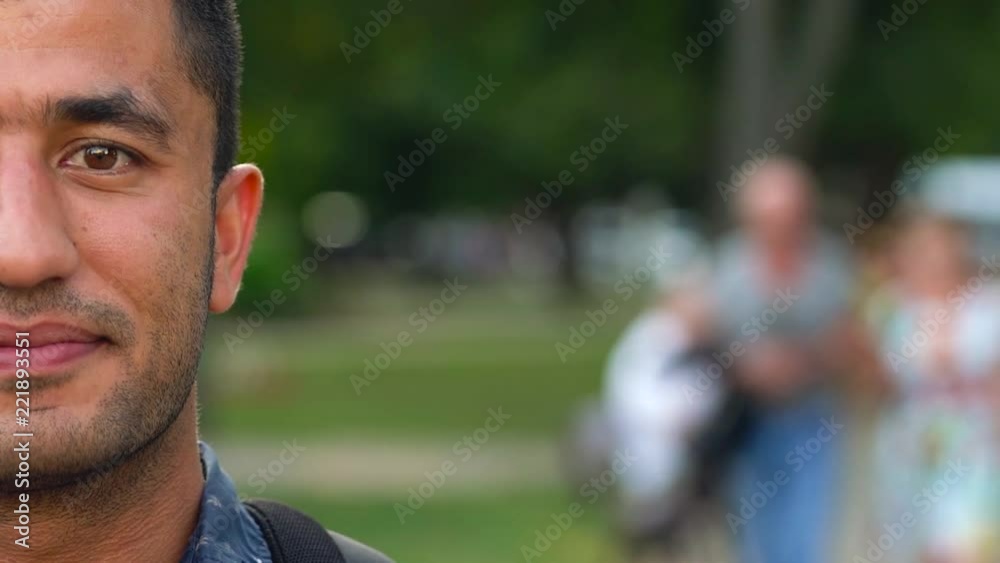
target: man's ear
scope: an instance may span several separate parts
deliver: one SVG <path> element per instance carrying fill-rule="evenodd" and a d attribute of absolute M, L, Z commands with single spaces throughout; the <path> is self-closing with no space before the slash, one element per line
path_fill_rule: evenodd
<path fill-rule="evenodd" d="M 213 282 L 209 305 L 210 312 L 220 313 L 229 309 L 235 301 L 246 265 L 262 204 L 264 182 L 261 170 L 252 164 L 241 164 L 232 168 L 220 184 L 218 191 L 214 229 L 215 243 Z"/>

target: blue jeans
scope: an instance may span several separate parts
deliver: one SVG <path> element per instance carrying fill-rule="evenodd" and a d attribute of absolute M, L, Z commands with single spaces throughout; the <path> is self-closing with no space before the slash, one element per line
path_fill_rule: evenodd
<path fill-rule="evenodd" d="M 838 471 L 847 436 L 831 399 L 824 395 L 811 395 L 790 405 L 761 412 L 750 437 L 742 450 L 737 454 L 730 489 L 730 504 L 726 522 L 736 537 L 741 563 L 831 563 L 837 523 Z"/>

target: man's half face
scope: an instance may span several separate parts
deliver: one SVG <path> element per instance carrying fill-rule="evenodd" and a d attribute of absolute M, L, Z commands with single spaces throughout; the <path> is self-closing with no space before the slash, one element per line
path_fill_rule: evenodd
<path fill-rule="evenodd" d="M 214 107 L 186 78 L 176 46 L 174 21 L 170 1 L 70 0 L 0 0 L 0 401 L 0 450 L 11 451 L 15 420 L 15 332 L 30 332 L 30 429 L 39 445 L 32 450 L 32 488 L 64 483 L 106 463 L 129 455 L 160 435 L 174 420 L 190 396 L 212 293 L 213 262 L 212 243 L 217 225 L 208 202 L 214 146 Z M 0 487 L 11 487 L 15 470 L 12 456 L 0 456 Z"/>

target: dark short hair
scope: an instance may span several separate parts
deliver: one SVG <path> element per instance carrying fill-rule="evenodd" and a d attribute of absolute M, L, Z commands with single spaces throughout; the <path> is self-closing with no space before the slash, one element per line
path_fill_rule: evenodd
<path fill-rule="evenodd" d="M 188 77 L 197 89 L 212 101 L 215 111 L 215 150 L 212 167 L 213 190 L 217 188 L 223 178 L 236 161 L 239 142 L 239 92 L 242 73 L 242 41 L 235 0 L 174 0 L 173 7 L 175 22 L 175 41 Z"/>

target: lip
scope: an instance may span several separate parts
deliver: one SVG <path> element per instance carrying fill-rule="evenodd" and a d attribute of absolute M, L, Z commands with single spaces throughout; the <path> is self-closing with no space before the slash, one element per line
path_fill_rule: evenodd
<path fill-rule="evenodd" d="M 0 323 L 0 380 L 15 379 L 19 367 L 27 370 L 31 377 L 43 376 L 68 367 L 95 353 L 109 343 L 108 339 L 79 325 L 55 322 L 45 322 L 32 325 L 16 327 L 10 324 Z M 22 336 L 21 340 L 28 339 L 27 356 L 16 346 L 18 333 L 28 333 L 27 337 Z M 16 366 L 19 359 L 27 359 L 28 366 Z"/>

